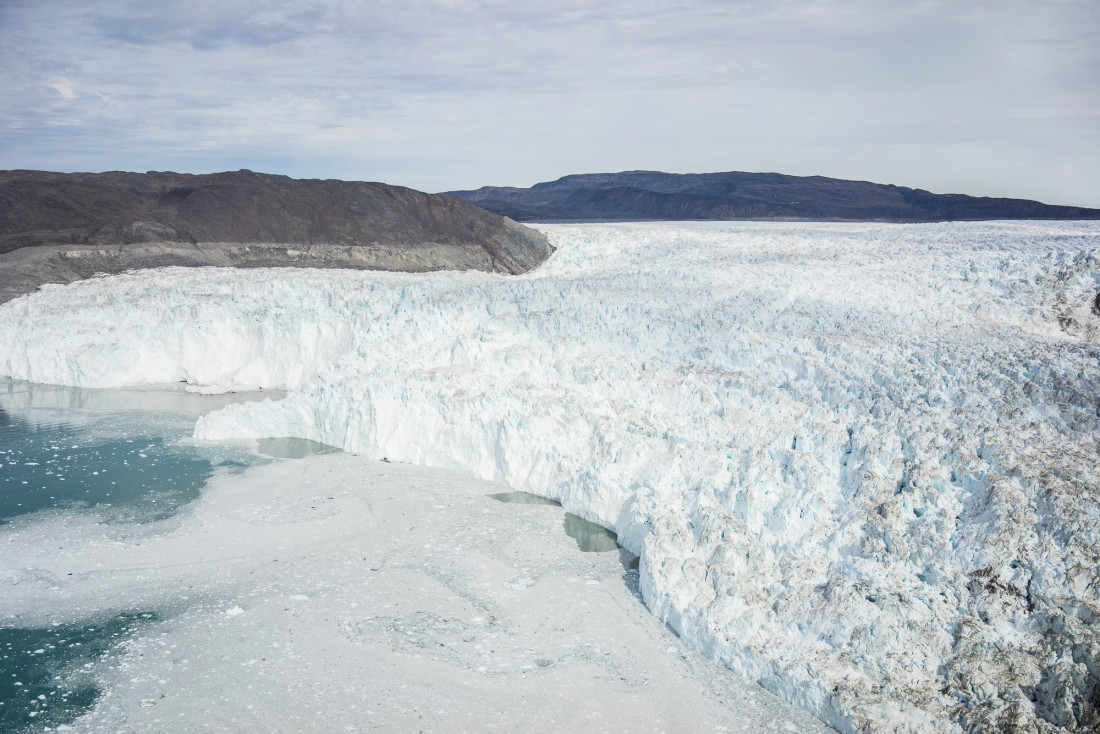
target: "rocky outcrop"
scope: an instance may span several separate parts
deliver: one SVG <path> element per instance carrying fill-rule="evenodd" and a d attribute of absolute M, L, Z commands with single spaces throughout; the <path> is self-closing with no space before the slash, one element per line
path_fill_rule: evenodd
<path fill-rule="evenodd" d="M 516 274 L 537 266 L 553 252 L 544 235 L 457 198 L 378 183 L 331 180 L 301 180 L 243 170 L 205 175 L 117 172 L 64 174 L 39 171 L 0 171 L 0 302 L 33 290 L 42 283 L 71 281 L 96 274 L 170 265 L 329 267 L 413 271 L 472 269 Z"/>
<path fill-rule="evenodd" d="M 1099 209 L 1049 205 L 1029 200 L 977 197 L 955 194 L 941 195 L 918 189 L 817 176 L 801 177 L 769 173 L 732 172 L 700 174 L 673 174 L 651 171 L 633 171 L 617 173 L 573 175 L 527 188 L 485 187 L 476 190 L 448 192 L 489 210 L 522 221 L 769 220 L 918 222 L 1035 219 L 1100 219 Z"/>

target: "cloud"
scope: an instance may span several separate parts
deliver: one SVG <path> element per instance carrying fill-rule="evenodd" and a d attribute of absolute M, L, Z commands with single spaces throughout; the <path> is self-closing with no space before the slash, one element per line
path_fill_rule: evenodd
<path fill-rule="evenodd" d="M 186 43 L 199 50 L 208 50 L 237 45 L 264 47 L 274 46 L 313 34 L 324 12 L 320 6 L 300 3 L 289 5 L 273 2 L 234 3 L 215 0 L 192 0 L 187 3 L 152 3 L 131 1 L 102 7 L 98 12 L 90 13 L 88 17 L 104 40 L 141 46 L 153 46 L 161 44 Z"/>
<path fill-rule="evenodd" d="M 702 1 L 553 0 L 543 3 L 459 0 L 350 0 L 154 3 L 125 0 L 0 3 L 0 97 L 0 166 L 214 170 L 243 167 L 300 175 L 382 179 L 433 190 L 491 184 L 527 184 L 571 172 L 633 168 L 680 170 L 775 170 L 851 177 L 978 194 L 1004 194 L 1100 206 L 1100 185 L 1090 173 L 1100 167 L 1100 52 L 1095 49 L 1100 17 L 1091 0 L 1041 3 L 1017 1 L 884 3 L 861 0 Z"/>
<path fill-rule="evenodd" d="M 68 79 L 62 78 L 58 78 L 49 83 L 46 85 L 53 89 L 63 98 L 69 100 L 76 99 L 77 96 L 73 89 L 72 83 Z"/>

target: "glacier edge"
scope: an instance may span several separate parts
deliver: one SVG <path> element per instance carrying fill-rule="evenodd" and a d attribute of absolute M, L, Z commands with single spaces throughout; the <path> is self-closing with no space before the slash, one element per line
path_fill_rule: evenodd
<path fill-rule="evenodd" d="M 642 560 L 642 588 L 649 607 L 699 649 L 844 730 L 1079 729 L 1097 722 L 1100 477 L 1097 467 L 1100 332 L 1090 304 L 1100 286 L 1100 226 L 1030 223 L 931 225 L 626 225 L 545 227 L 559 252 L 537 272 L 515 278 L 476 274 L 420 275 L 170 269 L 51 288 L 2 306 L 0 369 L 22 379 L 97 387 L 175 381 L 235 387 L 282 387 L 292 391 L 283 401 L 236 405 L 199 419 L 194 435 L 209 439 L 289 435 L 321 441 L 372 457 L 440 466 L 559 499 L 568 510 L 611 527 Z"/>

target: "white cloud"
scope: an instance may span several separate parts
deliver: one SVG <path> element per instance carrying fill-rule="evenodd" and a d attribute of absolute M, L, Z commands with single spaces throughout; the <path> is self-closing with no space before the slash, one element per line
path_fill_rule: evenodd
<path fill-rule="evenodd" d="M 72 84 L 68 79 L 62 78 L 51 81 L 47 86 L 53 89 L 64 99 L 71 100 L 77 98 L 77 94 L 74 92 Z"/>

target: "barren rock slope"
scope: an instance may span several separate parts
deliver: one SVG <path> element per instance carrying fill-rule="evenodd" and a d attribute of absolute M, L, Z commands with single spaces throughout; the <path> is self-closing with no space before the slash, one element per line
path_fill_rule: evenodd
<path fill-rule="evenodd" d="M 132 269 L 172 265 L 287 266 L 422 271 L 448 269 L 521 273 L 538 265 L 553 251 L 543 235 L 456 198 L 378 183 L 329 180 L 301 180 L 244 170 L 206 175 L 114 172 L 65 174 L 37 171 L 0 171 L 0 303 L 50 282 L 69 282 L 99 273 L 117 273 Z"/>

